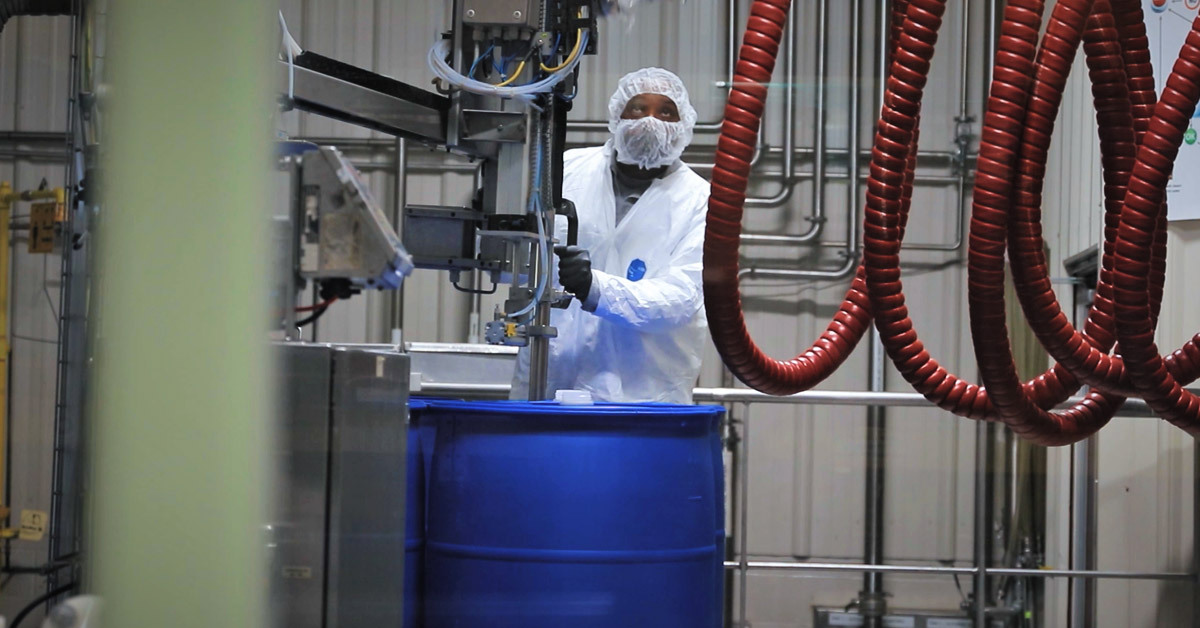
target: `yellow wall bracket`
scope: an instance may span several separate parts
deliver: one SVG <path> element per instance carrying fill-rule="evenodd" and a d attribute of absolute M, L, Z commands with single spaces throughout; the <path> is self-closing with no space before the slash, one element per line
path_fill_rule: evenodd
<path fill-rule="evenodd" d="M 0 505 L 6 505 L 9 497 L 4 494 L 6 461 L 8 418 L 7 414 L 10 353 L 9 332 L 9 274 L 11 250 L 10 245 L 10 223 L 13 205 L 18 202 L 49 201 L 41 204 L 48 206 L 52 216 L 61 214 L 65 219 L 65 190 L 61 188 L 15 192 L 9 182 L 0 181 Z M 0 516 L 0 523 L 8 518 L 8 513 L 6 508 Z M 4 530 L 0 530 L 0 538 L 4 538 Z M 30 246 L 32 252 L 34 243 L 31 238 Z M 53 250 L 53 233 L 50 245 Z"/>

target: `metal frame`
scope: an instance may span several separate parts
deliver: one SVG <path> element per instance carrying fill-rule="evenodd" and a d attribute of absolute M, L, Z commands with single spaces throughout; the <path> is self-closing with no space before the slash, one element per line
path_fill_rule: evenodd
<path fill-rule="evenodd" d="M 449 100 L 395 80 L 383 85 L 383 77 L 374 76 L 372 86 L 353 81 L 355 77 L 345 74 L 357 69 L 310 53 L 305 53 L 293 60 L 276 62 L 284 93 L 289 103 L 299 109 L 399 136 L 440 143 L 446 142 L 446 124 L 449 108 Z M 313 58 L 345 70 L 341 77 L 308 66 Z"/>

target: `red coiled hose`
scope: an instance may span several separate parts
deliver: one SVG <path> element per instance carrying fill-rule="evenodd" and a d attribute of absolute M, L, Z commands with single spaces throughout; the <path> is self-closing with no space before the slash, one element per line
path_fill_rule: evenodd
<path fill-rule="evenodd" d="M 1149 72 L 1149 64 L 1138 61 L 1148 59 L 1143 32 L 1124 48 L 1125 61 L 1118 63 L 1114 56 L 1123 51 L 1108 49 L 1106 63 L 1088 64 L 1092 72 L 1105 166 L 1106 228 L 1103 258 L 1095 306 L 1089 314 L 1085 337 L 1075 331 L 1057 303 L 1049 282 L 1040 227 L 1041 178 L 1025 173 L 1043 171 L 1046 150 L 1028 150 L 1040 142 L 1030 137 L 1031 131 L 1048 141 L 1053 122 L 1041 116 L 1029 117 L 1023 153 L 1034 152 L 1033 158 L 1024 157 L 1012 214 L 1013 230 L 1008 242 L 1017 290 L 1030 325 L 1051 355 L 1085 383 L 1109 392 L 1136 393 L 1124 372 L 1122 361 L 1105 353 L 1112 345 L 1112 274 L 1115 240 L 1136 144 L 1140 143 L 1141 132 L 1135 135 L 1132 111 L 1137 111 L 1136 127 L 1144 129 L 1148 122 L 1147 107 L 1131 108 L 1130 93 L 1142 104 L 1155 101 L 1152 77 L 1128 76 L 1128 84 L 1122 84 L 1124 66 L 1136 72 Z M 1149 299 L 1152 323 L 1156 321 L 1161 302 L 1166 252 L 1166 220 L 1161 217 L 1155 229 Z M 1107 0 L 1097 0 L 1092 20 L 1100 20 L 1105 31 L 1114 31 Z M 1141 5 L 1123 0 L 1122 14 L 1126 22 L 1141 25 Z M 1167 369 L 1191 381 L 1196 375 L 1173 356 L 1167 359 Z"/>
<path fill-rule="evenodd" d="M 972 214 L 968 280 L 972 335 L 984 385 L 996 401 L 998 414 L 1019 433 L 1048 444 L 1062 444 L 1086 437 L 1104 425 L 1124 399 L 1092 392 L 1084 402 L 1062 413 L 1046 412 L 1021 390 L 1009 343 L 1004 310 L 1004 254 L 1008 238 L 1009 216 L 1016 207 L 1038 212 L 1046 156 L 1066 79 L 1087 23 L 1091 41 L 1100 45 L 1089 50 L 1089 66 L 1102 70 L 1091 74 L 1096 90 L 1112 97 L 1110 103 L 1097 102 L 1101 110 L 1130 111 L 1119 47 L 1106 51 L 1104 43 L 1115 42 L 1115 29 L 1104 28 L 1110 10 L 1106 2 L 1096 3 L 1096 14 L 1091 0 L 1064 0 L 1056 4 L 1040 48 L 1023 113 L 1020 103 L 1010 102 L 1012 115 L 989 117 L 984 123 L 1002 131 L 981 142 L 981 172 L 987 172 L 984 186 L 977 186 Z M 1127 172 L 1117 162 L 1106 169 L 1110 195 L 1122 195 Z M 1089 347 L 1098 344 L 1111 349 L 1111 328 L 1096 320 L 1100 308 L 1093 308 L 1089 316 L 1101 339 L 1082 341 Z M 1133 143 L 1114 142 L 1102 133 L 1105 157 L 1131 152 Z M 1049 373 L 1066 387 L 1078 387 L 1075 378 L 1058 365 Z M 1123 129 L 1132 141 L 1132 120 L 1114 120 L 1117 138 Z M 992 90 L 1003 98 L 1019 95 L 1021 86 L 1009 85 L 1015 89 Z M 1041 7 L 1032 2 L 1020 8 L 1040 12 Z"/>
<path fill-rule="evenodd" d="M 716 347 L 727 367 L 744 383 L 769 394 L 785 395 L 806 390 L 823 381 L 845 361 L 871 324 L 864 268 L 860 266 L 838 311 L 820 337 L 809 349 L 788 361 L 773 360 L 756 346 L 747 331 L 741 307 L 737 260 L 741 231 L 742 209 L 769 83 L 791 0 L 756 0 L 751 9 L 725 115 L 713 173 L 704 255 L 705 306 Z M 916 151 L 908 158 L 902 158 L 895 175 L 901 181 L 897 209 L 903 231 L 911 201 Z M 907 0 L 893 2 L 892 41 L 898 38 Z"/>
<path fill-rule="evenodd" d="M 1116 0 L 1116 20 L 1106 0 L 1066 0 L 1057 4 L 1035 63 L 1042 2 L 1012 0 L 1005 11 L 978 163 L 970 245 L 969 287 L 972 327 L 981 375 L 993 395 L 946 372 L 924 350 L 909 321 L 900 282 L 898 255 L 907 213 L 922 91 L 945 1 L 923 0 L 895 4 L 893 61 L 873 152 L 868 182 L 864 262 L 837 316 L 814 346 L 793 360 L 781 363 L 766 356 L 750 341 L 741 312 L 737 281 L 737 253 L 742 204 L 766 92 L 789 1 L 755 1 L 718 151 L 705 247 L 706 305 L 715 342 L 725 362 L 742 381 L 766 393 L 785 394 L 813 386 L 840 365 L 863 333 L 873 307 L 886 350 L 908 382 L 942 408 L 974 418 L 1001 418 L 1019 434 L 1043 444 L 1063 444 L 1087 436 L 1106 423 L 1122 398 L 1096 391 L 1065 413 L 1048 413 L 1043 410 L 1064 400 L 1082 380 L 1107 392 L 1139 392 L 1176 424 L 1188 429 L 1200 423 L 1200 400 L 1183 392 L 1177 380 L 1191 381 L 1200 370 L 1200 335 L 1164 361 L 1152 343 L 1165 270 L 1165 209 L 1154 169 L 1169 168 L 1195 102 L 1200 55 L 1200 36 L 1194 31 L 1172 78 L 1172 100 L 1155 108 L 1153 80 L 1138 1 Z M 1050 290 L 1041 241 L 1039 206 L 1046 154 L 1061 93 L 1081 36 L 1084 40 L 1100 126 L 1106 189 L 1106 246 L 1096 302 L 1081 335 L 1067 323 Z M 1008 343 L 1003 304 L 1004 251 L 1010 250 L 1022 304 L 1038 336 L 1061 364 L 1023 386 L 1018 381 Z M 1121 361 L 1106 354 L 1118 336 L 1124 348 L 1131 340 L 1139 362 L 1126 377 Z M 1125 196 L 1135 145 L 1141 145 L 1139 193 Z M 1118 267 L 1116 299 L 1110 299 L 1114 269 Z M 1160 132 L 1147 134 L 1149 147 L 1138 141 L 1148 127 Z"/>
<path fill-rule="evenodd" d="M 1159 354 L 1153 338 L 1154 328 L 1146 283 L 1138 278 L 1152 272 L 1152 256 L 1156 230 L 1166 215 L 1165 187 L 1172 172 L 1176 155 L 1200 96 L 1200 17 L 1197 17 L 1179 53 L 1179 57 L 1158 101 L 1139 149 L 1126 196 L 1117 237 L 1114 274 L 1117 335 L 1131 380 L 1140 394 L 1161 417 L 1195 434 L 1200 432 L 1200 397 L 1183 389 L 1181 380 L 1195 373 L 1188 372 L 1182 378 L 1171 373 L 1166 362 Z M 1195 337 L 1174 355 L 1184 371 L 1200 362 L 1199 338 Z"/>
<path fill-rule="evenodd" d="M 767 92 L 791 0 L 756 0 L 751 9 L 727 106 L 713 172 L 704 253 L 705 306 L 716 347 L 726 365 L 741 381 L 763 392 L 782 395 L 805 390 L 820 382 L 844 362 L 870 325 L 871 321 L 863 269 L 859 269 L 841 306 L 826 330 L 808 350 L 788 361 L 775 360 L 764 354 L 750 338 L 742 313 L 737 264 L 743 205 Z"/>

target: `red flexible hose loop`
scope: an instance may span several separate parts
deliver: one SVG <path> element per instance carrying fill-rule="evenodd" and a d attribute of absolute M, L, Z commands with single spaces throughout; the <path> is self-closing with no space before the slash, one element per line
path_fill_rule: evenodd
<path fill-rule="evenodd" d="M 1114 275 L 1117 334 L 1131 379 L 1140 394 L 1161 417 L 1194 434 L 1200 433 L 1200 397 L 1183 389 L 1180 380 L 1169 371 L 1154 342 L 1154 328 L 1150 305 L 1151 297 L 1143 277 L 1153 272 L 1151 258 L 1154 252 L 1155 234 L 1166 214 L 1165 187 L 1172 172 L 1176 155 L 1200 96 L 1200 17 L 1196 17 L 1146 130 L 1129 183 L 1117 237 Z M 1197 363 L 1196 336 L 1193 341 L 1176 353 L 1177 358 L 1189 365 Z"/>
<path fill-rule="evenodd" d="M 1057 1 L 1039 48 L 1038 37 L 1044 5 L 1040 0 L 1010 0 L 1004 11 L 977 165 L 968 260 L 968 284 L 972 334 L 982 377 L 991 394 L 950 374 L 928 355 L 909 321 L 901 283 L 898 257 L 910 203 L 921 100 L 945 0 L 914 0 L 894 3 L 890 73 L 872 154 L 864 228 L 864 261 L 837 316 L 810 350 L 785 363 L 767 358 L 748 336 L 740 307 L 737 260 L 742 206 L 766 93 L 789 4 L 788 0 L 754 1 L 718 148 L 705 244 L 705 295 L 713 339 L 728 367 L 744 382 L 767 393 L 786 394 L 813 386 L 842 363 L 864 332 L 872 311 L 889 355 L 907 381 L 938 406 L 968 417 L 1002 419 L 1020 435 L 1045 445 L 1064 444 L 1086 437 L 1104 425 L 1123 400 L 1117 393 L 1139 392 L 1163 416 L 1189 431 L 1200 432 L 1200 399 L 1179 386 L 1200 374 L 1200 333 L 1168 358 L 1159 357 L 1152 338 L 1161 303 L 1166 257 L 1165 182 L 1200 92 L 1200 18 L 1189 36 L 1164 95 L 1157 104 L 1139 0 L 1069 0 Z M 1082 39 L 1087 57 L 1099 124 L 1105 185 L 1105 244 L 1097 296 L 1081 335 L 1062 314 L 1049 283 L 1040 227 L 1041 190 L 1050 140 L 1066 79 Z M 1004 309 L 1005 250 L 1011 258 L 1021 305 L 1035 333 L 1060 364 L 1022 386 L 1009 347 Z M 1055 413 L 1045 412 L 1078 388 L 1080 380 L 1098 388 L 1073 408 Z M 1107 353 L 1118 339 L 1129 364 Z"/>
<path fill-rule="evenodd" d="M 1089 41 L 1089 60 L 1101 140 L 1105 180 L 1106 230 L 1103 257 L 1095 305 L 1089 312 L 1084 335 L 1078 333 L 1062 311 L 1051 288 L 1043 246 L 1040 221 L 1041 186 L 1047 150 L 1040 143 L 1048 142 L 1054 123 L 1036 114 L 1027 119 L 1026 135 L 1014 206 L 1009 248 L 1017 292 L 1028 321 L 1048 352 L 1079 379 L 1095 388 L 1124 395 L 1136 394 L 1119 358 L 1106 355 L 1114 342 L 1112 311 L 1112 271 L 1115 240 L 1136 144 L 1130 86 L 1148 84 L 1135 75 L 1126 83 L 1125 67 L 1141 72 L 1149 71 L 1149 64 L 1139 62 L 1144 55 L 1144 37 L 1135 37 L 1123 53 L 1115 38 L 1116 29 L 1107 0 L 1098 0 L 1089 22 L 1089 31 L 1101 35 Z M 1165 220 L 1160 220 L 1156 229 L 1152 260 L 1150 302 L 1152 320 L 1157 321 L 1165 275 Z M 1173 358 L 1168 358 L 1167 367 L 1173 373 L 1190 381 L 1197 374 L 1185 372 Z M 1135 3 L 1124 18 L 1141 24 L 1141 7 Z M 1138 102 L 1154 101 L 1151 77 L 1149 94 L 1138 94 Z M 1139 115 L 1146 113 L 1145 107 L 1137 108 Z M 1143 128 L 1148 120 L 1138 119 Z M 1052 114 L 1058 113 L 1055 101 Z"/>
<path fill-rule="evenodd" d="M 983 194 L 977 194 L 972 215 L 968 275 L 969 298 L 972 334 L 983 382 L 995 400 L 998 413 L 1016 431 L 1046 444 L 1065 444 L 1088 436 L 1106 424 L 1124 398 L 1091 392 L 1083 402 L 1063 412 L 1047 413 L 1021 389 L 1009 342 L 1004 303 L 1004 257 L 1011 211 L 1038 212 L 1046 159 L 1063 89 L 1087 23 L 1090 38 L 1103 43 L 1107 36 L 1115 46 L 1106 57 L 1104 47 L 1089 49 L 1089 65 L 1118 72 L 1091 76 L 1100 91 L 1116 94 L 1112 107 L 1129 111 L 1123 67 L 1115 40 L 1115 29 L 1103 29 L 1103 16 L 1093 13 L 1093 0 L 1061 0 L 1055 6 L 1037 57 L 1025 118 L 988 119 L 985 124 L 1001 124 L 1008 133 L 1004 137 L 1005 145 L 983 141 L 980 152 L 1013 160 L 999 166 L 989 161 L 996 187 Z M 1048 374 L 1069 389 L 1078 387 L 1077 379 L 1057 365 Z M 1126 146 L 1105 141 L 1106 156 Z M 1121 172 L 1110 168 L 1106 175 L 1118 183 L 1123 179 Z M 1111 12 L 1103 0 L 1096 6 L 1103 15 Z M 1099 332 L 1111 337 L 1111 327 L 1097 326 Z M 1012 240 L 1029 235 L 1013 229 Z M 1014 258 L 1014 273 L 1020 282 L 1022 275 Z M 1124 125 L 1132 141 L 1132 121 Z M 1119 184 L 1111 192 L 1122 193 Z M 1108 78 L 1109 85 L 1098 82 Z M 1015 176 L 1016 186 L 1009 186 Z"/>
<path fill-rule="evenodd" d="M 767 356 L 750 338 L 742 312 L 737 263 L 746 188 L 769 83 L 791 0 L 756 0 L 752 6 L 725 114 L 713 172 L 704 251 L 704 283 L 706 312 L 715 345 L 728 368 L 743 382 L 763 392 L 782 395 L 806 390 L 822 381 L 844 362 L 870 325 L 871 320 L 864 273 L 860 267 L 842 303 L 826 330 L 808 350 L 785 362 Z M 888 175 L 908 182 L 909 194 L 900 200 L 899 214 L 906 217 L 911 190 L 912 172 L 905 155 Z M 908 3 L 895 2 L 894 11 Z"/>

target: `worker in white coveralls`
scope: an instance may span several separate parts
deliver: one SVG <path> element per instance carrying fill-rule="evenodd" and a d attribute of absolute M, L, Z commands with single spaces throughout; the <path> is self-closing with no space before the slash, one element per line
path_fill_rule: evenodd
<path fill-rule="evenodd" d="M 568 309 L 553 311 L 551 323 L 559 333 L 550 343 L 548 390 L 552 398 L 557 390 L 574 389 L 588 391 L 596 401 L 688 403 L 699 372 L 707 325 L 703 307 L 702 257 L 709 184 L 679 159 L 691 140 L 697 116 L 682 81 L 670 71 L 648 67 L 623 76 L 609 103 L 610 139 L 602 146 L 565 152 L 562 196 L 575 204 L 579 219 L 578 246 L 556 246 L 558 282 L 575 297 Z M 528 391 L 529 349 L 522 349 L 514 379 L 513 398 L 525 398 Z"/>

